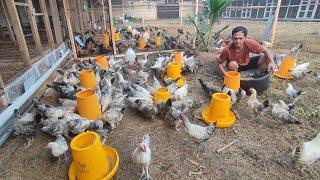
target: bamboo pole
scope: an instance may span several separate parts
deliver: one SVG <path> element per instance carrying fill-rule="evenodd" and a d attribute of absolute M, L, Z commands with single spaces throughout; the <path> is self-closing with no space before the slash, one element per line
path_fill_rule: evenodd
<path fill-rule="evenodd" d="M 48 12 L 46 6 L 45 0 L 40 0 L 40 8 L 42 12 L 44 15 L 43 14 L 43 19 L 45 27 L 47 37 L 48 41 L 49 44 L 52 49 L 53 47 L 54 49 L 55 45 L 52 32 L 50 23 L 49 18 L 47 12 Z"/>
<path fill-rule="evenodd" d="M 270 42 L 273 43 L 274 43 L 275 35 L 276 28 L 278 20 L 279 11 L 280 11 L 281 0 L 278 0 L 276 9 L 275 13 L 274 20 L 271 32 L 271 38 Z"/>
<path fill-rule="evenodd" d="M 196 25 L 198 21 L 198 16 L 197 18 L 199 7 L 199 0 L 196 0 L 195 15 L 195 21 Z M 193 48 L 195 48 L 196 37 L 194 37 L 193 42 Z M 196 28 L 194 28 L 195 34 L 196 32 Z"/>
<path fill-rule="evenodd" d="M 104 30 L 108 29 L 107 28 L 106 21 L 105 13 L 105 9 L 104 6 L 105 8 L 104 4 L 104 0 L 102 0 L 101 4 L 102 6 L 103 18 Z M 109 14 L 110 12 L 110 7 L 109 9 Z"/>
<path fill-rule="evenodd" d="M 28 49 L 27 46 L 22 28 L 16 6 L 13 0 L 5 0 L 8 11 L 9 17 L 13 27 L 14 33 L 16 37 L 17 42 L 22 59 L 26 65 L 26 66 L 30 67 L 31 66 L 31 62 Z"/>
<path fill-rule="evenodd" d="M 141 16 L 142 21 L 142 25 L 143 29 L 145 26 L 144 17 L 144 13 L 142 7 L 143 7 L 142 4 L 142 0 L 140 0 Z"/>
<path fill-rule="evenodd" d="M 112 38 L 113 52 L 114 56 L 116 56 L 116 48 L 114 35 L 113 28 L 113 18 L 112 9 L 112 5 L 111 0 L 108 0 L 108 4 L 109 18 L 110 27 L 111 31 L 110 29 L 112 35 L 111 38 Z"/>
<path fill-rule="evenodd" d="M 61 23 L 60 21 L 58 9 L 56 0 L 49 0 L 50 7 L 51 11 L 53 24 L 54 28 L 56 43 L 58 44 L 63 42 L 62 32 L 61 27 Z"/>
<path fill-rule="evenodd" d="M 179 6 L 180 18 L 180 26 L 182 29 L 183 25 L 183 19 L 182 15 L 183 17 L 182 9 L 184 1 L 182 0 L 181 1 L 181 6 Z"/>
<path fill-rule="evenodd" d="M 71 46 L 73 54 L 73 56 L 76 60 L 77 59 L 77 55 L 75 43 L 73 33 L 70 17 L 69 7 L 68 0 L 63 0 L 64 9 L 65 17 L 66 15 L 66 20 L 68 31 L 69 38 L 71 42 Z"/>
<path fill-rule="evenodd" d="M 1 2 L 1 3 L 3 10 L 6 20 L 8 29 L 10 33 L 10 38 L 14 43 L 16 46 L 16 41 L 14 36 L 10 22 L 6 11 L 5 4 L 4 5 L 3 0 L 0 0 Z"/>
<path fill-rule="evenodd" d="M 0 89 L 4 89 L 4 86 L 5 88 L 4 82 L 0 73 Z"/>
<path fill-rule="evenodd" d="M 80 31 L 83 31 L 84 29 L 83 15 L 82 2 L 81 0 L 76 0 L 77 13 L 79 21 L 80 27 Z"/>

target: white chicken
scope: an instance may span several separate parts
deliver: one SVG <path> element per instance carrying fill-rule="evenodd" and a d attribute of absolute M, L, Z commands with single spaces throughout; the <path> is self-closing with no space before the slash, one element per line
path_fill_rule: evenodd
<path fill-rule="evenodd" d="M 186 84 L 176 90 L 173 94 L 173 99 L 177 100 L 181 100 L 185 98 L 187 96 L 188 88 L 188 84 Z"/>
<path fill-rule="evenodd" d="M 279 103 L 277 103 L 273 104 L 272 109 L 272 115 L 277 118 L 278 118 L 286 123 L 290 123 L 301 124 L 301 121 L 297 118 L 290 114 L 289 109 L 290 111 L 290 107 L 283 102 L 279 101 Z"/>
<path fill-rule="evenodd" d="M 179 117 L 182 119 L 185 130 L 190 136 L 200 141 L 205 141 L 209 139 L 213 133 L 215 129 L 215 125 L 213 124 L 210 125 L 206 127 L 203 127 L 196 124 L 192 124 L 183 112 L 180 111 L 179 113 Z"/>
<path fill-rule="evenodd" d="M 293 88 L 292 84 L 288 83 L 288 85 L 286 89 L 286 94 L 291 98 L 295 98 L 299 96 L 300 94 L 301 96 L 302 90 L 297 90 Z"/>
<path fill-rule="evenodd" d="M 65 156 L 66 162 L 67 160 L 67 156 L 66 152 L 68 151 L 68 145 L 65 139 L 61 134 L 57 134 L 57 139 L 53 142 L 49 142 L 46 147 L 47 149 L 48 147 L 51 151 L 51 153 L 54 157 L 58 157 L 59 159 L 59 163 L 60 161 L 60 156 L 63 155 Z"/>
<path fill-rule="evenodd" d="M 258 100 L 257 97 L 257 93 L 255 89 L 254 88 L 250 88 L 249 90 L 251 94 L 248 100 L 248 105 L 250 109 L 257 113 L 261 112 L 265 109 L 264 108 L 268 107 L 268 100 L 264 101 L 263 103 Z"/>
<path fill-rule="evenodd" d="M 66 108 L 66 110 L 67 108 L 69 112 L 75 112 L 77 109 L 77 104 L 76 100 L 72 100 L 59 98 L 59 103 L 61 106 Z"/>
<path fill-rule="evenodd" d="M 39 104 L 35 99 L 34 102 L 34 106 L 38 113 L 40 113 L 42 117 L 51 118 L 63 118 L 64 114 L 65 116 L 66 110 L 65 112 L 62 108 L 51 106 L 53 105 L 43 104 Z"/>
<path fill-rule="evenodd" d="M 111 129 L 114 129 L 117 124 L 122 120 L 124 112 L 125 109 L 123 108 L 112 108 L 114 109 L 109 109 L 103 113 L 102 118 L 103 121 L 109 123 L 111 127 Z"/>
<path fill-rule="evenodd" d="M 71 73 L 65 72 L 63 75 L 63 82 L 64 82 L 72 86 L 76 85 L 80 83 L 80 80 L 76 77 L 75 77 L 73 73 Z"/>
<path fill-rule="evenodd" d="M 310 165 L 318 159 L 320 158 L 320 133 L 318 133 L 318 134 L 315 138 L 310 141 L 301 143 L 299 146 L 293 149 L 292 156 L 294 158 L 295 162 L 304 166 L 308 166 Z"/>
<path fill-rule="evenodd" d="M 144 59 L 142 59 L 138 60 L 138 65 L 143 68 L 144 66 L 145 68 L 145 66 L 148 62 L 148 54 L 144 54 Z"/>
<path fill-rule="evenodd" d="M 296 78 L 304 77 L 308 71 L 308 66 L 309 68 L 310 63 L 305 63 L 297 65 L 295 68 L 289 70 L 292 76 Z"/>
<path fill-rule="evenodd" d="M 189 108 L 193 107 L 196 103 L 194 100 L 190 99 L 185 99 L 183 100 L 177 101 L 173 101 L 172 103 L 172 107 L 176 107 L 175 108 L 180 110 L 185 113 L 187 112 Z"/>
<path fill-rule="evenodd" d="M 149 166 L 151 162 L 151 155 L 150 142 L 150 138 L 149 134 L 145 134 L 143 137 L 142 141 L 139 144 L 137 148 L 133 151 L 132 158 L 133 162 L 142 166 L 142 173 L 140 179 L 144 178 L 144 176 L 147 180 L 151 179 L 151 177 L 149 173 Z"/>
<path fill-rule="evenodd" d="M 192 56 L 188 58 L 185 55 L 184 60 L 184 65 L 183 70 L 187 72 L 192 73 L 196 72 L 197 68 L 198 70 L 198 65 L 199 63 L 197 59 L 193 56 Z"/>
<path fill-rule="evenodd" d="M 102 94 L 100 98 L 101 110 L 103 112 L 105 112 L 111 103 L 112 101 L 112 92 L 106 91 L 108 92 L 102 92 Z"/>

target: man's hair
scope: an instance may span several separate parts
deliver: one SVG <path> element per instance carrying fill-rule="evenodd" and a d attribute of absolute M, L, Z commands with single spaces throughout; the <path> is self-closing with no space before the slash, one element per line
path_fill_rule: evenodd
<path fill-rule="evenodd" d="M 232 35 L 233 35 L 238 32 L 242 32 L 244 35 L 246 37 L 248 33 L 248 31 L 245 27 L 241 26 L 237 26 L 239 27 L 235 27 L 232 31 Z"/>

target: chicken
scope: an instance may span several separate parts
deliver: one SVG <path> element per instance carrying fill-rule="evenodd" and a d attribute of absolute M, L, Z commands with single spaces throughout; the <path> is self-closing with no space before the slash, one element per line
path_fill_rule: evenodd
<path fill-rule="evenodd" d="M 224 85 L 223 84 L 221 92 L 222 91 L 224 93 L 228 94 L 230 96 L 231 100 L 231 105 L 234 105 L 237 101 L 237 96 L 236 92 L 232 89 L 229 88 Z"/>
<path fill-rule="evenodd" d="M 175 81 L 174 83 L 173 81 L 172 83 L 166 86 L 167 88 L 170 92 L 172 94 L 177 90 L 176 85 Z"/>
<path fill-rule="evenodd" d="M 246 97 L 246 91 L 244 90 L 240 87 L 237 93 L 236 92 L 236 96 L 237 102 L 242 102 L 240 101 Z"/>
<path fill-rule="evenodd" d="M 153 76 L 153 80 L 152 87 L 156 90 L 160 88 L 161 86 L 160 82 L 159 81 L 156 76 Z"/>
<path fill-rule="evenodd" d="M 277 118 L 278 118 L 286 123 L 290 123 L 301 124 L 301 120 L 297 118 L 290 114 L 289 109 L 289 108 L 284 102 L 281 102 L 273 104 L 272 109 L 272 115 Z"/>
<path fill-rule="evenodd" d="M 291 98 L 295 98 L 299 96 L 300 94 L 301 96 L 302 90 L 297 90 L 293 88 L 292 84 L 288 83 L 288 85 L 286 89 L 286 94 Z"/>
<path fill-rule="evenodd" d="M 177 100 L 181 100 L 185 98 L 187 96 L 188 88 L 188 84 L 186 84 L 176 90 L 173 94 L 173 99 Z"/>
<path fill-rule="evenodd" d="M 164 70 L 164 67 L 165 63 L 164 65 L 165 59 L 165 57 L 161 56 L 159 56 L 159 57 L 155 59 L 153 65 L 152 64 L 151 69 L 155 71 L 156 72 L 160 70 Z"/>
<path fill-rule="evenodd" d="M 27 140 L 27 147 L 29 147 L 34 138 L 34 137 L 36 134 L 36 129 L 35 114 L 33 113 L 25 113 L 22 117 L 19 113 L 19 111 L 20 110 L 16 109 L 14 111 L 15 120 L 14 118 L 14 130 L 15 130 L 14 134 L 16 135 L 20 135 Z"/>
<path fill-rule="evenodd" d="M 315 78 L 317 83 L 320 83 L 320 72 L 315 72 L 314 75 Z"/>
<path fill-rule="evenodd" d="M 293 77 L 298 78 L 304 77 L 306 74 L 307 73 L 311 71 L 308 71 L 308 68 L 310 63 L 304 63 L 302 64 L 297 65 L 295 68 L 291 69 L 289 69 L 289 71 Z"/>
<path fill-rule="evenodd" d="M 139 84 L 146 84 L 146 82 L 147 82 L 149 77 L 149 73 L 142 70 L 141 69 L 138 73 L 138 75 L 141 79 L 141 80 Z"/>
<path fill-rule="evenodd" d="M 79 118 L 77 119 L 73 119 L 66 122 L 66 124 L 70 132 L 74 133 L 72 134 L 77 134 L 81 133 L 85 131 L 90 127 L 90 123 L 91 121 L 87 119 L 83 118 Z"/>
<path fill-rule="evenodd" d="M 180 111 L 179 113 L 179 117 L 182 119 L 185 130 L 189 135 L 190 136 L 200 141 L 205 141 L 209 139 L 213 133 L 215 129 L 215 125 L 213 124 L 210 125 L 206 127 L 204 127 L 194 124 L 191 123 L 184 113 Z"/>
<path fill-rule="evenodd" d="M 66 108 L 66 110 L 67 108 L 69 112 L 75 112 L 77 109 L 77 102 L 75 100 L 63 99 L 59 98 L 59 103 L 61 106 Z"/>
<path fill-rule="evenodd" d="M 54 157 L 58 157 L 59 159 L 59 163 L 60 161 L 60 156 L 64 155 L 67 162 L 67 156 L 66 152 L 68 151 L 68 145 L 65 139 L 61 134 L 57 134 L 57 137 L 55 141 L 53 142 L 49 142 L 46 147 L 47 149 L 48 147 L 51 151 L 51 153 Z"/>
<path fill-rule="evenodd" d="M 56 118 L 51 118 L 46 120 L 48 120 L 48 121 L 42 124 L 46 124 L 40 129 L 44 132 L 53 136 L 56 136 L 58 134 L 63 134 L 65 137 L 70 138 L 69 135 L 69 129 L 66 124 L 66 121 L 60 119 L 60 120 Z"/>
<path fill-rule="evenodd" d="M 290 51 L 290 55 L 297 55 L 298 52 L 302 49 L 303 45 L 303 43 L 301 43 L 297 46 L 293 47 Z"/>
<path fill-rule="evenodd" d="M 33 100 L 34 104 L 34 106 L 37 112 L 41 114 L 42 117 L 51 118 L 63 118 L 64 114 L 65 116 L 66 111 L 62 110 L 61 108 L 55 107 L 51 105 L 45 104 L 39 104 L 37 100 Z"/>
<path fill-rule="evenodd" d="M 182 122 L 181 118 L 179 116 L 179 112 L 181 112 L 181 111 L 174 107 L 172 107 L 171 100 L 168 100 L 166 103 L 166 105 L 169 110 L 166 111 L 166 114 L 164 118 L 163 119 L 164 124 L 169 127 L 174 127 L 176 131 L 179 131 L 180 129 L 180 125 L 181 127 Z"/>
<path fill-rule="evenodd" d="M 304 166 L 308 166 L 310 165 L 318 159 L 320 158 L 320 133 L 318 133 L 318 134 L 315 138 L 310 141 L 304 142 L 302 143 L 297 147 L 293 149 L 292 156 L 294 160 L 296 163 Z"/>
<path fill-rule="evenodd" d="M 105 112 L 111 103 L 112 101 L 112 93 L 114 92 L 108 91 L 104 92 L 102 92 L 102 94 L 100 98 L 101 110 L 103 112 Z"/>
<path fill-rule="evenodd" d="M 283 54 L 278 54 L 274 56 L 274 61 L 277 67 L 278 68 L 279 68 L 281 63 L 283 59 L 286 55 L 287 54 L 285 54 L 281 53 Z"/>
<path fill-rule="evenodd" d="M 138 61 L 138 65 L 143 68 L 144 66 L 145 68 L 145 66 L 148 62 L 148 57 L 147 59 L 148 55 L 149 54 L 144 54 L 144 59 L 142 59 Z"/>
<path fill-rule="evenodd" d="M 272 48 L 273 47 L 273 43 L 271 43 L 266 41 L 262 41 L 262 45 L 267 48 Z"/>
<path fill-rule="evenodd" d="M 111 129 L 114 129 L 117 124 L 122 120 L 125 108 L 112 108 L 114 109 L 109 109 L 103 113 L 102 118 L 103 121 L 109 123 L 111 127 Z"/>
<path fill-rule="evenodd" d="M 194 100 L 190 99 L 186 99 L 178 101 L 173 101 L 172 103 L 172 107 L 173 107 L 180 110 L 185 113 L 187 112 L 189 108 L 194 107 L 192 106 L 196 105 L 196 102 Z"/>
<path fill-rule="evenodd" d="M 131 84 L 130 87 L 131 87 L 130 90 L 130 95 L 134 97 L 139 97 L 147 99 L 151 99 L 153 98 L 150 94 L 148 90 L 139 85 L 135 84 Z"/>
<path fill-rule="evenodd" d="M 64 82 L 72 86 L 77 85 L 81 82 L 80 81 L 77 77 L 75 77 L 73 73 L 71 73 L 65 72 L 62 79 L 63 81 Z"/>
<path fill-rule="evenodd" d="M 119 71 L 117 71 L 115 77 L 115 83 L 114 81 L 115 87 L 126 89 L 125 90 L 129 88 L 130 84 L 128 81 L 124 80 L 123 76 L 122 75 Z"/>
<path fill-rule="evenodd" d="M 184 72 L 195 73 L 197 71 L 199 62 L 198 61 L 194 56 L 192 56 L 188 58 L 185 55 L 184 60 L 184 65 L 183 70 Z"/>
<path fill-rule="evenodd" d="M 142 173 L 140 178 L 141 180 L 144 176 L 147 180 L 151 179 L 151 177 L 149 173 L 149 166 L 151 162 L 151 155 L 150 142 L 150 138 L 149 134 L 145 134 L 143 137 L 142 141 L 139 144 L 137 148 L 133 151 L 132 158 L 133 162 L 142 166 Z"/>
<path fill-rule="evenodd" d="M 44 97 L 50 98 L 54 98 L 55 99 L 59 97 L 60 95 L 60 93 L 53 88 L 47 88 L 45 92 L 44 93 Z"/>
<path fill-rule="evenodd" d="M 211 98 L 212 94 L 219 92 L 221 92 L 221 87 L 220 87 L 209 82 L 206 82 L 201 79 L 198 79 L 200 83 L 203 90 L 207 96 Z"/>
<path fill-rule="evenodd" d="M 279 102 L 280 106 L 282 106 L 285 110 L 290 111 L 294 108 L 294 104 L 287 104 L 282 100 L 277 101 Z"/>
<path fill-rule="evenodd" d="M 248 100 L 248 105 L 250 109 L 257 113 L 261 112 L 265 109 L 264 108 L 268 107 L 268 101 L 264 101 L 263 103 L 258 100 L 257 97 L 257 93 L 255 89 L 254 88 L 250 88 L 249 90 L 251 94 Z"/>

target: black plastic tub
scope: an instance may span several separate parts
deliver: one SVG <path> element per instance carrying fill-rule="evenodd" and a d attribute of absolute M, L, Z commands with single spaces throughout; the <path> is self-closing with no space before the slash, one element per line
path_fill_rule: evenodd
<path fill-rule="evenodd" d="M 250 77 L 241 78 L 240 83 L 241 88 L 245 90 L 248 94 L 248 91 L 252 86 L 255 90 L 256 88 L 257 93 L 261 93 L 267 89 L 269 88 L 270 75 L 272 74 L 271 71 L 265 71 L 258 75 L 254 75 Z"/>

